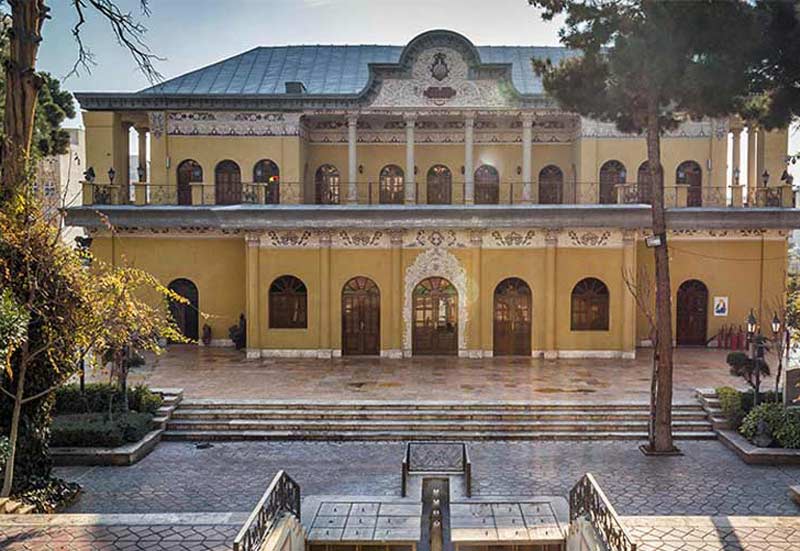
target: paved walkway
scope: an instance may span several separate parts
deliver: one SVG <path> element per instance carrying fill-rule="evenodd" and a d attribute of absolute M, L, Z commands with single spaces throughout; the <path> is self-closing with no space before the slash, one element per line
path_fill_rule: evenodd
<path fill-rule="evenodd" d="M 567 360 L 547 361 L 535 358 L 496 358 L 475 360 L 454 358 L 418 358 L 399 360 L 372 358 L 345 358 L 329 360 L 303 359 L 268 359 L 246 360 L 243 353 L 228 349 L 173 345 L 166 354 L 149 361 L 145 367 L 137 369 L 131 377 L 133 381 L 146 381 L 153 387 L 183 388 L 188 398 L 207 398 L 355 400 L 359 399 L 513 401 L 557 402 L 574 401 L 609 402 L 614 401 L 649 401 L 651 365 L 649 349 L 640 349 L 636 360 Z M 684 349 L 675 352 L 674 389 L 676 401 L 691 400 L 695 388 L 728 385 L 744 387 L 743 380 L 731 376 L 725 362 L 726 350 Z M 769 389 L 771 378 L 763 383 Z"/>

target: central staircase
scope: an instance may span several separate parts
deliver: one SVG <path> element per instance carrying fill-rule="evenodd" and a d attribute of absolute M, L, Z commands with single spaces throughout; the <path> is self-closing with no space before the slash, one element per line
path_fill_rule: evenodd
<path fill-rule="evenodd" d="M 188 399 L 184 398 L 167 423 L 163 439 L 197 441 L 222 440 L 523 440 L 583 440 L 618 439 L 641 440 L 647 439 L 648 404 L 588 404 L 476 403 L 324 402 Z M 673 434 L 676 439 L 715 439 L 716 435 L 706 413 L 698 402 L 673 405 Z"/>

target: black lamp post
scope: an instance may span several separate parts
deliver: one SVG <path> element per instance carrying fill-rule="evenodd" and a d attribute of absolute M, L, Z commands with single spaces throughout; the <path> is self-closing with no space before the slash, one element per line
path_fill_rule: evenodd
<path fill-rule="evenodd" d="M 772 320 L 771 325 L 778 361 L 778 367 L 776 375 L 775 390 L 776 395 L 775 399 L 778 400 L 778 390 L 782 369 L 782 362 L 784 339 L 784 334 L 782 330 L 782 323 L 776 312 Z"/>
<path fill-rule="evenodd" d="M 761 335 L 756 333 L 757 329 L 757 320 L 752 309 L 746 320 L 747 339 L 749 347 L 750 357 L 754 371 L 755 383 L 754 400 L 753 405 L 756 406 L 759 402 L 761 361 L 763 356 L 763 345 Z"/>
<path fill-rule="evenodd" d="M 81 262 L 83 267 L 88 269 L 90 267 L 92 259 L 90 252 L 90 248 L 93 241 L 93 238 L 89 236 L 79 236 L 81 235 L 75 237 L 76 247 L 82 258 Z M 85 388 L 85 361 L 84 354 L 81 358 L 80 365 L 80 391 L 83 395 Z"/>

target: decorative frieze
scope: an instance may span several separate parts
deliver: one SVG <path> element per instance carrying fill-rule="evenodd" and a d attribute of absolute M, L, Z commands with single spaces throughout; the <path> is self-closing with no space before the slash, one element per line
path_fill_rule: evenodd
<path fill-rule="evenodd" d="M 341 230 L 336 232 L 333 238 L 332 246 L 336 248 L 389 248 L 391 239 L 384 231 Z"/>
<path fill-rule="evenodd" d="M 450 230 L 418 230 L 414 232 L 410 232 L 406 237 L 405 248 L 463 248 L 467 246 L 469 242 L 469 237 L 468 232 L 464 231 Z"/>
<path fill-rule="evenodd" d="M 676 128 L 665 133 L 665 137 L 672 138 L 708 138 L 715 137 L 719 139 L 726 136 L 729 130 L 729 124 L 727 119 L 706 119 L 698 121 L 688 120 L 683 122 Z M 615 123 L 595 120 L 581 117 L 579 136 L 585 138 L 623 138 L 642 139 L 643 135 L 635 133 L 625 133 L 618 130 Z"/>
<path fill-rule="evenodd" d="M 166 130 L 169 135 L 182 136 L 297 136 L 301 134 L 300 113 L 225 111 L 185 111 L 183 112 L 169 112 L 166 116 Z"/>
<path fill-rule="evenodd" d="M 271 230 L 266 233 L 261 242 L 263 247 L 274 248 L 307 248 L 315 246 L 319 242 L 312 239 L 313 235 L 311 231 L 287 231 Z"/>
<path fill-rule="evenodd" d="M 532 230 L 496 230 L 489 232 L 489 237 L 484 242 L 484 248 L 521 248 L 540 247 L 544 246 L 544 240 L 543 236 L 538 235 L 536 231 Z"/>

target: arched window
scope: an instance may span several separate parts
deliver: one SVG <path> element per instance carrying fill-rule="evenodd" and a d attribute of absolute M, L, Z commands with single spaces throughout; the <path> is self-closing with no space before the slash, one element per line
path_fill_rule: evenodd
<path fill-rule="evenodd" d="M 427 204 L 451 204 L 452 182 L 452 174 L 449 168 L 443 165 L 434 165 L 429 170 L 427 174 Z"/>
<path fill-rule="evenodd" d="M 625 167 L 620 161 L 614 160 L 609 160 L 603 164 L 600 170 L 599 181 L 599 198 L 601 204 L 613 204 L 617 203 L 617 186 L 626 182 L 626 171 Z"/>
<path fill-rule="evenodd" d="M 279 185 L 279 168 L 276 163 L 268 159 L 260 160 L 254 167 L 253 174 L 253 183 L 266 184 L 265 189 L 264 198 L 265 204 L 280 204 Z"/>
<path fill-rule="evenodd" d="M 490 165 L 483 164 L 475 172 L 475 191 L 474 200 L 475 204 L 499 204 L 499 174 L 496 168 Z"/>
<path fill-rule="evenodd" d="M 539 177 L 539 204 L 561 204 L 563 201 L 563 173 L 560 168 L 554 165 L 549 165 L 540 170 Z"/>
<path fill-rule="evenodd" d="M 316 204 L 340 204 L 340 174 L 338 170 L 335 166 L 328 164 L 323 164 L 317 170 L 315 176 L 315 200 Z"/>
<path fill-rule="evenodd" d="M 380 183 L 380 187 L 379 191 L 381 204 L 403 204 L 404 200 L 404 172 L 398 165 L 387 165 L 381 169 L 379 177 Z"/>
<path fill-rule="evenodd" d="M 177 183 L 178 205 L 192 205 L 192 200 L 191 183 L 202 183 L 203 179 L 203 173 L 201 165 L 193 159 L 188 159 L 183 161 L 178 165 L 177 172 Z"/>
<path fill-rule="evenodd" d="M 238 164 L 231 160 L 224 160 L 217 164 L 215 171 L 215 202 L 222 205 L 229 204 L 237 204 L 242 202 L 242 190 L 241 173 Z"/>
<path fill-rule="evenodd" d="M 585 278 L 577 283 L 573 289 L 571 297 L 571 330 L 576 331 L 588 331 L 609 330 L 609 292 L 607 286 L 597 278 Z"/>
<path fill-rule="evenodd" d="M 305 284 L 299 279 L 290 275 L 285 275 L 273 280 L 269 290 L 269 327 L 281 329 L 307 328 L 307 290 Z"/>
<path fill-rule="evenodd" d="M 694 161 L 684 161 L 678 167 L 676 171 L 676 185 L 688 185 L 687 202 L 687 206 L 692 207 L 698 207 L 702 206 L 702 171 L 700 165 Z"/>
<path fill-rule="evenodd" d="M 648 161 L 644 161 L 639 167 L 637 173 L 637 198 L 639 203 L 648 204 L 652 204 L 652 186 L 649 171 L 649 165 Z"/>

